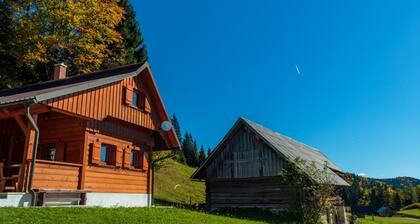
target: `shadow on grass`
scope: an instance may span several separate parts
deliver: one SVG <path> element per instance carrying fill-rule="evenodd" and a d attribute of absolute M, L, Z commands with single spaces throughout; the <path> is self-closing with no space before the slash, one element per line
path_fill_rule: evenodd
<path fill-rule="evenodd" d="M 181 208 L 205 213 L 215 215 L 234 218 L 253 221 L 258 221 L 272 224 L 279 223 L 295 223 L 292 218 L 288 218 L 277 215 L 269 211 L 255 208 L 256 209 L 227 209 L 219 211 L 210 211 L 206 210 L 204 205 L 200 204 L 194 204 L 190 205 L 188 204 L 178 203 L 155 199 L 155 206 L 172 206 L 177 208 Z"/>

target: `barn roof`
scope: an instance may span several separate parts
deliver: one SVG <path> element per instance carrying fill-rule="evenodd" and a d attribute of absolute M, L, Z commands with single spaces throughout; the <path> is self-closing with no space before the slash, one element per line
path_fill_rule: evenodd
<path fill-rule="evenodd" d="M 151 90 L 156 97 L 156 105 L 159 112 L 160 119 L 170 121 L 170 120 L 155 82 L 148 62 L 118 67 L 116 68 L 104 70 L 82 75 L 70 77 L 64 79 L 47 81 L 19 88 L 9 89 L 0 91 L 0 108 L 18 106 L 26 103 L 35 104 L 44 102 L 47 100 L 95 88 L 123 80 L 127 78 L 139 75 L 142 71 L 147 70 L 146 75 L 147 80 L 150 80 L 151 85 L 149 86 Z M 174 148 L 179 148 L 180 144 L 173 129 L 168 134 L 173 136 L 169 147 Z"/>
<path fill-rule="evenodd" d="M 326 170 L 329 179 L 333 184 L 338 185 L 348 186 L 348 183 L 341 178 L 336 172 L 342 172 L 338 166 L 337 166 L 322 153 L 318 150 L 306 145 L 286 136 L 280 134 L 262 126 L 262 125 L 256 123 L 244 118 L 239 118 L 238 120 L 225 137 L 202 165 L 192 176 L 193 179 L 203 179 L 205 168 L 212 160 L 212 159 L 222 147 L 223 144 L 236 129 L 241 125 L 245 125 L 262 139 L 263 139 L 266 144 L 289 161 L 296 161 L 297 158 L 314 164 L 317 169 L 322 170 L 326 164 L 329 169 Z"/>

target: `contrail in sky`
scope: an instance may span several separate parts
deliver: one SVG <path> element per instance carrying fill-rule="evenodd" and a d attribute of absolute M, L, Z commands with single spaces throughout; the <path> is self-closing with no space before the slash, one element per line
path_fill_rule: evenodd
<path fill-rule="evenodd" d="M 301 73 L 297 65 L 295 63 L 295 67 L 298 75 L 302 74 Z"/>

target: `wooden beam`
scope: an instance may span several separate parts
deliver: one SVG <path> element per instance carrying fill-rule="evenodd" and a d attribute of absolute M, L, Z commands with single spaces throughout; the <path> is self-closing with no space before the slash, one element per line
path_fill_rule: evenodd
<path fill-rule="evenodd" d="M 1 109 L 0 112 L 0 119 L 14 118 L 15 116 L 20 115 L 24 115 L 24 108 L 17 108 L 15 109 Z M 31 114 L 35 114 L 44 113 L 51 111 L 51 108 L 45 105 L 33 105 L 35 106 L 31 106 Z"/>
<path fill-rule="evenodd" d="M 17 191 L 21 192 L 25 190 L 27 190 L 26 187 L 28 180 L 28 175 L 30 167 L 30 163 L 28 163 L 32 158 L 33 149 L 35 142 L 35 131 L 32 126 L 29 125 L 25 132 L 25 136 L 26 136 L 25 140 L 24 153 L 23 151 L 22 165 L 20 169 L 19 175 L 18 187 Z M 35 122 L 37 122 L 38 116 L 39 115 L 36 114 L 32 115 Z"/>
<path fill-rule="evenodd" d="M 82 190 L 85 188 L 85 183 L 86 169 L 88 165 L 88 161 L 89 145 L 89 134 L 87 130 L 85 130 L 84 140 L 84 144 L 82 156 L 82 166 L 80 170 L 79 183 L 79 184 L 78 188 Z"/>
<path fill-rule="evenodd" d="M 27 126 L 20 115 L 15 115 L 14 117 L 16 121 L 20 128 L 21 128 L 22 132 L 26 134 L 26 131 L 28 127 Z"/>

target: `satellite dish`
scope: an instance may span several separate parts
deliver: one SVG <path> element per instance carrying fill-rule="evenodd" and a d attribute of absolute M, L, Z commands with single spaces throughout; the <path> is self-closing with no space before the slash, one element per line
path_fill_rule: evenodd
<path fill-rule="evenodd" d="M 172 126 L 171 122 L 167 121 L 163 121 L 161 124 L 161 129 L 166 132 L 171 130 L 173 126 Z"/>

